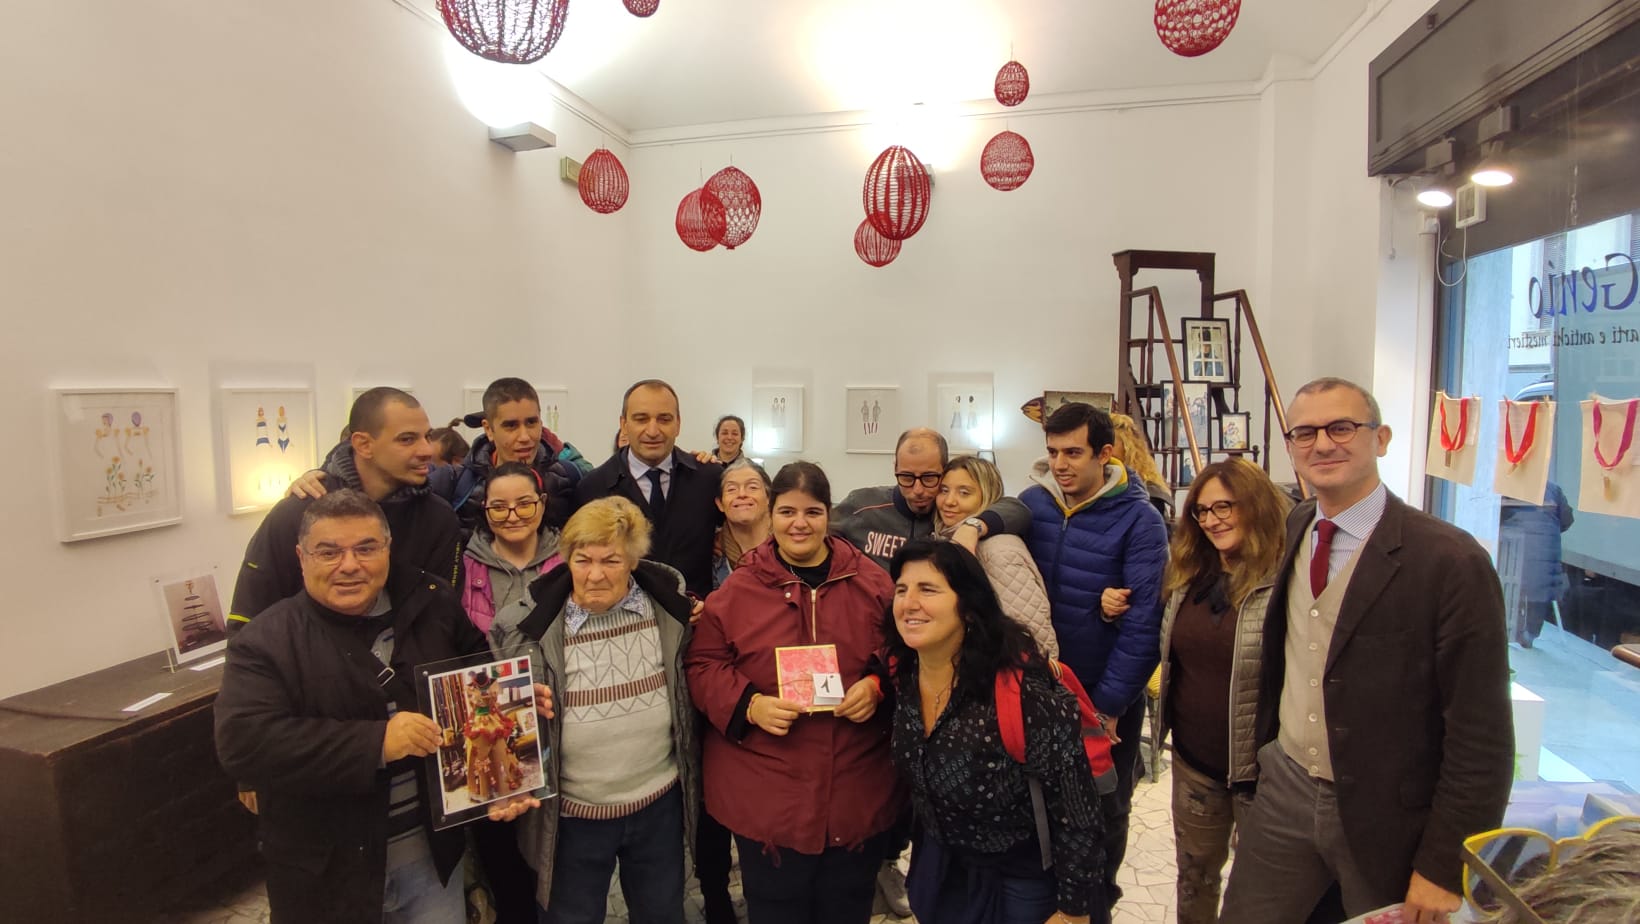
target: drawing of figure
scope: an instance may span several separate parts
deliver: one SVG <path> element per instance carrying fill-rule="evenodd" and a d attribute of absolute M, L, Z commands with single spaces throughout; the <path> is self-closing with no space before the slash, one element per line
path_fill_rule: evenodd
<path fill-rule="evenodd" d="M 782 396 L 776 399 L 777 406 L 776 411 L 776 427 L 783 430 L 786 426 L 786 413 L 787 407 L 786 402 L 786 398 Z"/>
<path fill-rule="evenodd" d="M 777 395 L 776 397 L 771 398 L 770 415 L 770 420 L 771 428 L 778 429 L 781 427 L 780 414 L 780 399 Z"/>
<path fill-rule="evenodd" d="M 115 435 L 115 429 L 113 425 L 114 419 L 112 413 L 106 412 L 101 415 L 101 426 L 95 429 L 94 450 L 99 458 L 105 458 L 102 446 L 104 440 Z M 114 451 L 118 451 L 117 438 Z"/>
<path fill-rule="evenodd" d="M 880 401 L 874 399 L 872 404 L 871 415 L 871 433 L 876 434 L 879 430 L 880 426 L 881 408 Z"/>
<path fill-rule="evenodd" d="M 267 446 L 271 449 L 272 444 L 265 415 L 265 409 L 258 405 L 255 426 L 255 446 Z"/>
<path fill-rule="evenodd" d="M 139 461 L 151 455 L 151 449 L 148 443 L 149 428 L 142 423 L 143 419 L 140 411 L 133 410 L 131 414 L 131 426 L 124 429 L 124 448 L 127 455 L 133 455 L 138 457 Z M 138 451 L 131 448 L 133 440 L 138 441 L 141 447 Z"/>
<path fill-rule="evenodd" d="M 977 428 L 977 413 L 975 405 L 975 395 L 968 395 L 968 403 L 967 426 L 970 430 Z"/>
<path fill-rule="evenodd" d="M 549 406 L 548 416 L 549 420 L 548 424 L 548 428 L 556 432 L 560 429 L 560 413 L 558 404 L 554 403 Z"/>
<path fill-rule="evenodd" d="M 289 433 L 286 407 L 281 405 L 277 409 L 276 425 L 277 441 L 281 453 L 286 452 L 291 444 Z"/>
<path fill-rule="evenodd" d="M 863 399 L 860 410 L 862 429 L 862 433 L 868 435 L 873 432 L 871 426 L 871 413 L 869 404 Z"/>
<path fill-rule="evenodd" d="M 486 802 L 519 788 L 523 782 L 523 771 L 509 746 L 509 741 L 515 726 L 514 720 L 503 713 L 498 704 L 494 678 L 485 670 L 476 672 L 468 685 L 467 694 L 471 712 L 462 732 L 467 742 L 466 759 L 469 795 L 477 802 Z"/>
<path fill-rule="evenodd" d="M 958 395 L 953 398 L 955 406 L 949 427 L 949 430 L 954 434 L 962 429 L 962 396 Z"/>

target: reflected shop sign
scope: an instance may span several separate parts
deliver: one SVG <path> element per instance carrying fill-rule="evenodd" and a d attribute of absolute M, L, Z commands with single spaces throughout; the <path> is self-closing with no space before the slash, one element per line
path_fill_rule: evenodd
<path fill-rule="evenodd" d="M 1533 316 L 1540 319 L 1549 316 L 1576 316 L 1601 310 L 1622 311 L 1634 305 L 1640 293 L 1640 270 L 1628 254 L 1617 252 L 1606 255 L 1604 266 L 1600 271 L 1588 266 L 1542 278 L 1531 276 L 1527 289 L 1528 302 Z M 1552 345 L 1559 347 L 1612 343 L 1640 342 L 1640 330 L 1615 325 L 1609 331 L 1543 330 L 1524 331 L 1511 338 L 1513 348 L 1531 348 Z"/>

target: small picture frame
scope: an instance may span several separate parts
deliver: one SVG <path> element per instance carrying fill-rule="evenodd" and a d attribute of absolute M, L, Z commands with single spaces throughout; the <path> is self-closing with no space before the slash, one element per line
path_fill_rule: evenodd
<path fill-rule="evenodd" d="M 442 830 L 487 816 L 489 803 L 524 794 L 543 799 L 551 795 L 544 772 L 546 751 L 542 739 L 545 724 L 536 713 L 530 655 L 493 660 L 481 655 L 416 666 L 417 693 L 422 712 L 433 718 L 440 730 L 440 746 L 426 758 L 427 792 L 438 795 L 430 809 L 435 829 Z"/>
<path fill-rule="evenodd" d="M 1205 318 L 1183 318 L 1184 351 L 1184 381 L 1196 383 L 1227 384 L 1232 381 L 1230 358 L 1230 331 L 1228 319 Z"/>
<path fill-rule="evenodd" d="M 227 646 L 226 615 L 217 586 L 215 566 L 151 578 L 151 582 L 159 610 L 166 623 L 170 660 L 173 668 L 224 650 Z"/>
<path fill-rule="evenodd" d="M 57 533 L 64 543 L 176 524 L 183 516 L 176 389 L 131 387 L 127 388 L 53 388 L 50 409 L 53 482 L 58 504 Z"/>
<path fill-rule="evenodd" d="M 902 429 L 898 386 L 850 386 L 845 391 L 845 452 L 853 454 L 893 454 L 898 436 Z"/>
<path fill-rule="evenodd" d="M 800 646 L 782 646 L 775 649 L 777 680 L 780 698 L 799 704 L 808 713 L 833 711 L 841 701 L 841 684 L 837 651 L 834 643 Z"/>
<path fill-rule="evenodd" d="M 1229 412 L 1221 415 L 1219 419 L 1219 449 L 1227 451 L 1247 451 L 1250 446 L 1250 414 L 1245 412 Z"/>

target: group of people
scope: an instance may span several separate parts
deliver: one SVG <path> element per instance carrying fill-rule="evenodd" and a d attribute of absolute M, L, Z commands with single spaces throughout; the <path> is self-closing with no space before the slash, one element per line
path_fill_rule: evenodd
<path fill-rule="evenodd" d="M 892 485 L 854 490 L 837 503 L 824 470 L 798 461 L 770 475 L 742 453 L 743 421 L 719 419 L 710 453 L 682 452 L 678 395 L 665 381 L 640 380 L 622 396 L 618 450 L 596 469 L 541 424 L 539 400 L 525 381 L 501 378 L 484 395 L 483 435 L 450 476 L 436 479 L 428 417 L 410 394 L 378 387 L 355 401 L 345 441 L 268 514 L 248 546 L 232 606 L 233 636 L 217 709 L 217 751 L 259 821 L 274 921 L 462 921 L 465 846 L 502 921 L 601 922 L 616 869 L 632 921 L 681 923 L 691 855 L 710 924 L 737 919 L 728 891 L 732 842 L 752 924 L 864 924 L 877 898 L 930 924 L 1106 922 L 1117 901 L 1149 681 L 1160 670 L 1159 710 L 1172 739 L 1180 921 L 1271 922 L 1326 920 L 1330 891 L 1349 915 L 1400 901 L 1417 924 L 1441 921 L 1458 908 L 1461 839 L 1498 824 L 1509 790 L 1513 759 L 1501 590 L 1487 555 L 1469 536 L 1390 497 L 1375 468 L 1391 437 L 1369 392 L 1341 379 L 1320 379 L 1301 388 L 1288 410 L 1287 449 L 1314 498 L 1297 505 L 1257 467 L 1240 459 L 1209 464 L 1193 479 L 1170 535 L 1153 462 L 1101 409 L 1068 403 L 1043 419 L 1045 454 L 1016 500 L 990 461 L 950 454 L 937 430 L 907 430 L 896 445 Z M 502 798 L 467 829 L 434 830 L 426 807 L 440 798 L 419 765 L 441 745 L 437 724 L 418 711 L 413 669 L 430 661 L 530 655 L 552 799 Z M 821 647 L 826 669 L 792 683 L 782 651 Z M 1235 830 L 1235 860 L 1220 912 L 1220 881 Z M 830 704 L 792 692 L 836 683 Z"/>

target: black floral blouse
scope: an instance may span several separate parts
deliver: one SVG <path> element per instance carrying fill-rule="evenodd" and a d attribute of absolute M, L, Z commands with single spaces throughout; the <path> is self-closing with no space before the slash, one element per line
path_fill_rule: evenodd
<path fill-rule="evenodd" d="M 945 847 L 971 853 L 1001 854 L 1037 839 L 1028 779 L 1037 778 L 1044 792 L 1060 910 L 1071 915 L 1089 914 L 1090 888 L 1103 867 L 1102 828 L 1097 789 L 1085 755 L 1075 697 L 1044 671 L 1027 670 L 1023 675 L 1021 703 L 1026 735 L 1025 764 L 1016 763 L 1006 752 L 1001 741 L 996 708 L 988 689 L 983 697 L 958 685 L 930 735 L 925 738 L 916 666 L 912 663 L 899 671 L 892 740 L 894 761 L 909 783 L 914 810 L 923 829 Z"/>

